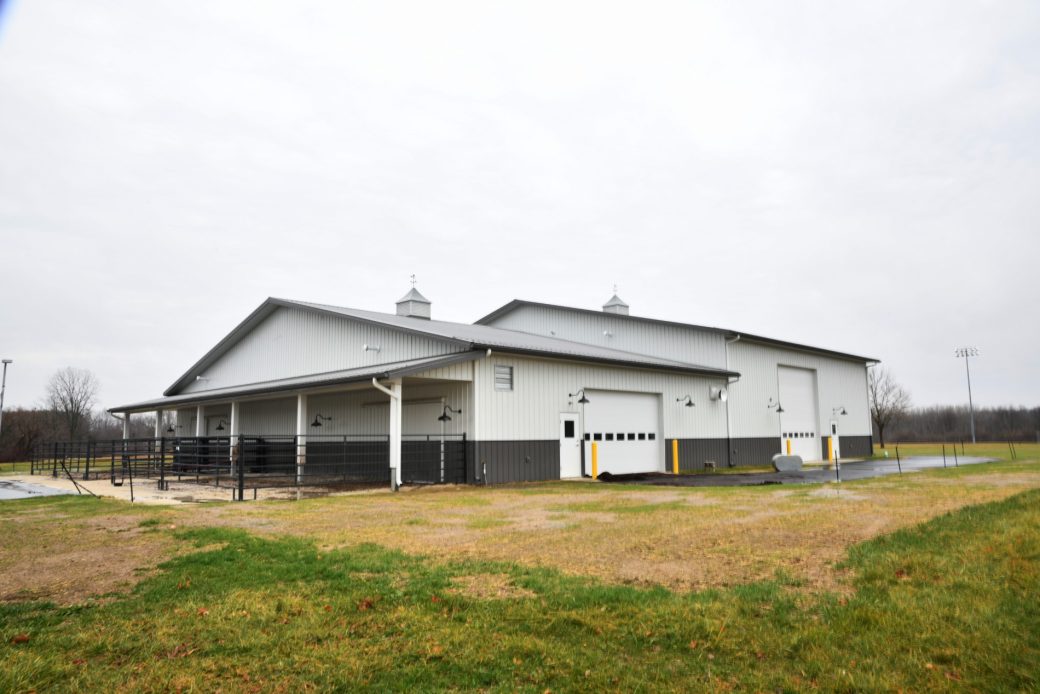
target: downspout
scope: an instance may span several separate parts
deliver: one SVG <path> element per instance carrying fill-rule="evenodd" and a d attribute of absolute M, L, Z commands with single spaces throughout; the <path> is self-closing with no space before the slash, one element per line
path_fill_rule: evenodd
<path fill-rule="evenodd" d="M 400 408 L 401 401 L 400 394 L 392 390 L 387 388 L 378 382 L 377 378 L 373 376 L 372 381 L 373 387 L 389 396 L 392 401 L 397 401 L 397 404 L 391 403 L 390 428 L 390 438 L 389 436 L 391 470 L 393 471 L 391 483 L 391 487 L 392 491 L 397 491 L 401 483 L 401 468 L 402 462 L 399 457 L 395 462 L 394 446 L 397 445 L 399 451 L 401 434 L 401 423 L 399 418 L 397 422 L 397 439 L 395 442 L 395 416 L 400 416 L 395 414 L 395 408 Z"/>
<path fill-rule="evenodd" d="M 727 396 L 726 403 L 727 446 L 727 467 L 733 468 L 733 462 L 732 458 L 733 452 L 732 448 L 730 398 Z M 741 340 L 741 335 L 737 334 L 734 339 L 725 341 L 725 365 L 726 371 L 730 371 L 729 345 L 737 342 Z M 735 379 L 731 381 L 727 379 L 727 388 L 732 383 L 740 379 Z"/>

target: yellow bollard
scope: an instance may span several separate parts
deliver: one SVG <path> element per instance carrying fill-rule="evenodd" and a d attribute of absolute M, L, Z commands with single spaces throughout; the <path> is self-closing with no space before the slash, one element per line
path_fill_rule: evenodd
<path fill-rule="evenodd" d="M 677 439 L 673 439 L 672 444 L 672 468 L 673 474 L 679 474 L 679 452 L 678 454 L 679 443 Z"/>
<path fill-rule="evenodd" d="M 827 437 L 827 441 L 828 461 L 834 461 L 833 444 L 833 437 Z"/>
<path fill-rule="evenodd" d="M 592 442 L 591 447 L 591 474 L 593 479 L 598 479 L 598 446 L 596 442 Z"/>
<path fill-rule="evenodd" d="M 786 439 L 786 453 L 789 457 L 790 456 L 792 451 L 791 441 L 790 439 Z"/>

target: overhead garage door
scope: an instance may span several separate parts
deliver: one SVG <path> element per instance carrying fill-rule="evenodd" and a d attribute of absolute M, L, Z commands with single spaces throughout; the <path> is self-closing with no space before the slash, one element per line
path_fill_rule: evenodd
<path fill-rule="evenodd" d="M 801 456 L 806 461 L 821 459 L 821 446 L 819 440 L 816 389 L 816 374 L 815 370 L 778 366 L 779 399 L 784 411 L 780 414 L 781 450 L 786 450 L 786 440 L 790 440 L 793 454 Z"/>
<path fill-rule="evenodd" d="M 653 394 L 590 390 L 585 393 L 590 402 L 585 405 L 586 461 L 591 461 L 591 451 L 588 447 L 593 441 L 598 444 L 598 471 L 619 474 L 660 471 L 664 469 L 660 427 L 660 395 Z"/>

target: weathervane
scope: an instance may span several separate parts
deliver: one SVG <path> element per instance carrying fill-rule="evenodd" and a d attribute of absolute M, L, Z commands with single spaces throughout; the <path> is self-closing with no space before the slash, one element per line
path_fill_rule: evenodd
<path fill-rule="evenodd" d="M 417 282 L 415 274 L 411 274 L 410 277 L 410 281 L 413 288 L 416 286 L 416 282 Z"/>

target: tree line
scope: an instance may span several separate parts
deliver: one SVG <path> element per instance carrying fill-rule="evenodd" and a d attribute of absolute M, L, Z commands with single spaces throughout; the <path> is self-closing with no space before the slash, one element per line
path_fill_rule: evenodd
<path fill-rule="evenodd" d="M 912 442 L 971 441 L 970 412 L 967 405 L 955 406 L 933 406 L 908 409 L 890 423 L 885 432 L 886 439 L 893 442 Z M 1040 441 L 1040 407 L 976 407 L 975 412 L 975 428 L 977 441 L 997 441 L 1034 442 Z M 875 437 L 878 432 L 875 423 Z"/>
<path fill-rule="evenodd" d="M 27 461 L 37 446 L 58 441 L 91 441 L 121 439 L 123 435 L 123 422 L 102 410 L 92 410 L 80 414 L 75 435 L 70 435 L 65 413 L 43 407 L 38 408 L 17 408 L 4 411 L 2 429 L 0 433 L 0 462 Z M 130 435 L 134 438 L 154 437 L 154 416 L 135 416 L 131 421 Z"/>

